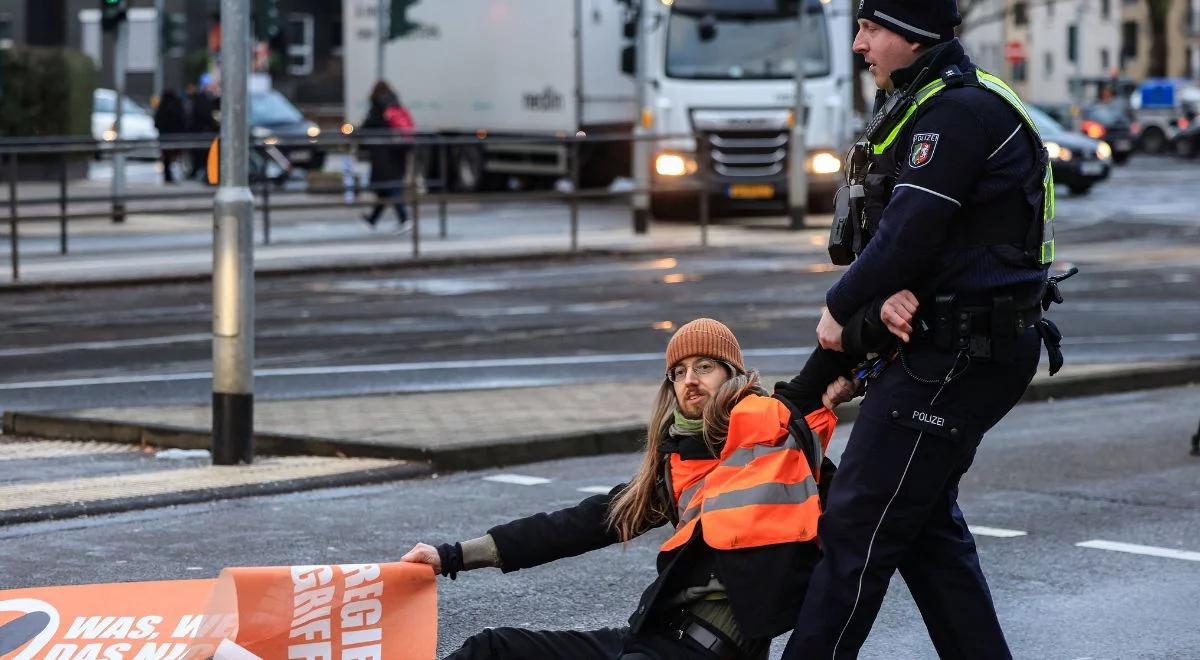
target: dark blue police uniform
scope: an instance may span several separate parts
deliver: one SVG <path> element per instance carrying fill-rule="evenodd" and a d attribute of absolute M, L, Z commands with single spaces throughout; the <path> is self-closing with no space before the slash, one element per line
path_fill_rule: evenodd
<path fill-rule="evenodd" d="M 913 339 L 870 385 L 834 481 L 819 528 L 824 557 L 817 566 L 784 658 L 855 658 L 869 632 L 894 572 L 899 570 L 921 612 L 937 652 L 943 658 L 1010 658 L 972 536 L 957 502 L 959 480 L 971 465 L 984 434 L 1018 402 L 1033 376 L 1040 358 L 1041 300 L 1048 274 L 1045 262 L 1032 257 L 1027 235 L 1053 200 L 1050 179 L 1048 201 L 1035 194 L 1046 162 L 1038 136 L 1010 101 L 976 83 L 976 71 L 957 40 L 939 42 L 912 65 L 891 75 L 897 89 L 916 89 L 944 75 L 950 84 L 918 108 L 873 162 L 866 184 L 866 228 L 871 238 L 850 268 L 828 293 L 826 303 L 834 319 L 845 324 L 857 308 L 902 289 L 911 289 L 921 301 Z M 860 16 L 888 25 L 860 8 Z"/>

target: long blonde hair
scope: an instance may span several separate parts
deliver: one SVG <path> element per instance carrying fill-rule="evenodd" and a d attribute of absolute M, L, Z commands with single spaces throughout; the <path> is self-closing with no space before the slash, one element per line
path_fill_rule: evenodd
<path fill-rule="evenodd" d="M 670 519 L 670 508 L 675 502 L 661 500 L 657 491 L 657 482 L 662 469 L 663 455 L 658 451 L 674 420 L 674 413 L 678 404 L 672 382 L 664 380 L 654 399 L 647 428 L 647 436 L 642 463 L 635 475 L 611 503 L 607 516 L 607 522 L 610 528 L 616 531 L 621 541 L 628 541 L 654 526 Z M 740 400 L 750 393 L 765 395 L 757 371 L 751 370 L 743 374 L 726 365 L 729 372 L 735 374 L 722 384 L 702 412 L 704 423 L 704 440 L 713 456 L 717 456 L 726 439 L 731 411 Z"/>

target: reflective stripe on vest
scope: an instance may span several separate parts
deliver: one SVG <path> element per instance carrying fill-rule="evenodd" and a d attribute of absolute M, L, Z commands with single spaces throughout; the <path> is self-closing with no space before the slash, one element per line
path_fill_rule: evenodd
<path fill-rule="evenodd" d="M 679 514 L 675 533 L 660 547 L 664 552 L 683 546 L 693 536 L 697 523 L 701 526 L 704 540 L 711 548 L 724 550 L 815 539 L 817 520 L 820 514 L 817 480 L 800 445 L 789 431 L 790 411 L 779 400 L 750 394 L 731 410 L 728 437 L 719 458 L 683 461 L 677 454 L 671 455 L 668 478 Z M 820 446 L 826 447 L 837 419 L 833 412 L 823 408 L 805 418 L 808 428 L 818 431 Z"/>
<path fill-rule="evenodd" d="M 1055 193 L 1052 167 L 1048 165 L 1043 176 L 1043 223 L 1042 238 L 1037 257 L 1040 265 L 1048 265 L 1054 261 L 1055 248 L 1053 220 L 1055 216 Z M 882 142 L 871 147 L 874 155 L 880 155 L 893 145 L 903 128 L 915 115 L 920 107 L 947 87 L 946 83 L 939 77 L 917 91 L 905 113 Z M 998 95 L 1019 114 L 1025 125 L 1041 143 L 1041 138 L 1036 126 L 1019 97 L 1003 80 L 977 67 L 975 76 L 981 87 Z"/>

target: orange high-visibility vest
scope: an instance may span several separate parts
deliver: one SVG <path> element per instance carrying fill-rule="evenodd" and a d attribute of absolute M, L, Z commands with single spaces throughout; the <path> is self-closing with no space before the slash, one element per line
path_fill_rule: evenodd
<path fill-rule="evenodd" d="M 696 525 L 700 523 L 704 541 L 713 549 L 728 550 L 790 542 L 803 542 L 815 539 L 820 508 L 818 490 L 819 468 L 837 419 L 832 411 L 823 407 L 805 417 L 804 422 L 793 424 L 791 413 L 784 403 L 773 398 L 749 394 L 731 410 L 727 439 L 719 457 L 712 459 L 684 460 L 672 453 L 667 478 L 678 512 L 676 531 L 661 547 L 662 552 L 682 547 L 692 537 Z"/>

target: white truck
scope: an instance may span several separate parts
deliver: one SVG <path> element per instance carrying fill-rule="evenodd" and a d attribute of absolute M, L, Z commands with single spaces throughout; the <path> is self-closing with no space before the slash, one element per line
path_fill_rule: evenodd
<path fill-rule="evenodd" d="M 343 5 L 346 120 L 355 125 L 367 114 L 369 92 L 380 72 L 378 53 L 383 52 L 382 73 L 414 116 L 418 130 L 452 136 L 489 138 L 458 145 L 448 151 L 450 177 L 457 190 L 473 190 L 508 177 L 564 177 L 570 173 L 570 148 L 545 141 L 520 142 L 523 137 L 599 136 L 628 137 L 636 131 L 643 136 L 697 136 L 651 143 L 647 166 L 631 169 L 631 145 L 627 140 L 592 143 L 580 154 L 583 179 L 596 185 L 637 170 L 658 188 L 686 179 L 696 170 L 695 153 L 709 154 L 705 169 L 714 197 L 736 207 L 782 208 L 786 200 L 787 136 L 795 96 L 797 0 L 347 0 Z M 805 0 L 807 9 L 804 24 L 809 185 L 812 193 L 828 197 L 840 181 L 840 155 L 850 138 L 851 72 L 849 0 Z M 653 198 L 654 211 L 667 215 L 688 200 L 668 191 Z M 644 84 L 641 108 L 634 72 L 640 57 Z M 390 37 L 381 50 L 377 42 L 381 24 L 391 22 Z M 389 21 L 379 21 L 380 2 L 389 7 Z M 707 140 L 712 148 L 697 152 L 697 139 Z"/>

